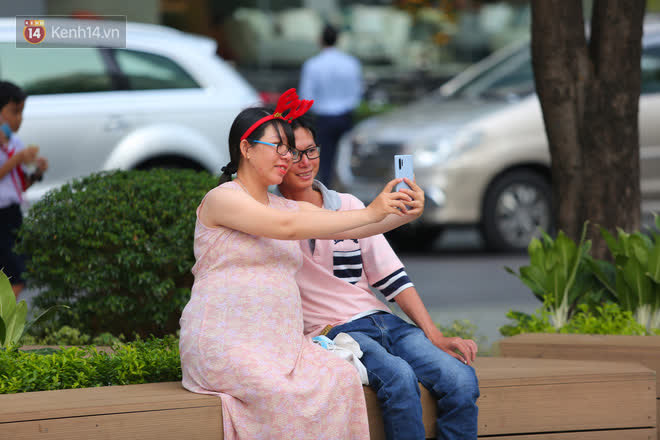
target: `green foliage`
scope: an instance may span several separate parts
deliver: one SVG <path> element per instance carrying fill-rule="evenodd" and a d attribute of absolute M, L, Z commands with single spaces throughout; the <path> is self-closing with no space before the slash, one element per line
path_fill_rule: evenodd
<path fill-rule="evenodd" d="M 462 320 L 454 320 L 451 325 L 445 326 L 435 323 L 436 327 L 442 332 L 443 336 L 450 337 L 459 337 L 465 339 L 470 339 L 476 342 L 479 348 L 479 354 L 483 355 L 489 352 L 485 347 L 488 339 L 482 335 L 477 334 L 478 326 L 466 319 Z"/>
<path fill-rule="evenodd" d="M 631 312 L 623 309 L 616 303 L 607 302 L 601 306 L 596 306 L 593 312 L 587 304 L 580 304 L 572 317 L 565 325 L 558 329 L 552 325 L 549 311 L 544 307 L 537 309 L 535 313 L 531 315 L 516 311 L 509 311 L 506 316 L 515 323 L 507 325 L 500 328 L 500 333 L 504 336 L 512 336 L 523 333 L 556 333 L 595 334 L 634 335 L 660 334 L 660 332 L 647 332 L 646 328 L 638 323 Z"/>
<path fill-rule="evenodd" d="M 594 262 L 591 268 L 603 285 L 615 296 L 623 309 L 633 312 L 638 322 L 648 329 L 660 327 L 660 234 L 652 232 L 652 238 L 639 232 L 628 233 L 618 228 L 618 239 L 601 227 L 601 232 L 614 259 L 614 264 L 604 261 Z M 656 216 L 656 224 L 660 230 L 660 218 Z"/>
<path fill-rule="evenodd" d="M 444 336 L 449 337 L 460 337 L 464 339 L 471 339 L 476 341 L 478 338 L 476 334 L 477 330 L 477 326 L 468 320 L 464 319 L 462 320 L 454 320 L 450 326 L 444 326 L 440 324 L 436 324 L 436 327 L 442 332 Z"/>
<path fill-rule="evenodd" d="M 17 303 L 9 279 L 0 268 L 0 347 L 7 348 L 17 344 L 27 330 L 35 323 L 41 319 L 55 307 L 51 307 L 32 321 L 26 324 L 27 310 L 27 303 L 23 300 Z"/>
<path fill-rule="evenodd" d="M 550 321 L 550 313 L 544 308 L 538 308 L 535 313 L 531 315 L 518 311 L 510 310 L 505 316 L 514 322 L 514 324 L 508 324 L 500 327 L 500 333 L 504 336 L 512 336 L 523 333 L 553 333 L 557 331 Z"/>
<path fill-rule="evenodd" d="M 45 308 L 57 303 L 70 304 L 71 310 L 67 313 L 58 313 L 54 326 L 70 325 L 92 335 L 108 332 L 115 334 L 165 335 L 177 330 L 180 314 L 188 299 L 193 280 L 190 270 L 194 263 L 193 242 L 196 208 L 207 191 L 217 184 L 217 179 L 208 173 L 189 170 L 155 169 L 147 171 L 117 171 L 94 174 L 75 181 L 49 193 L 30 208 L 20 232 L 20 251 L 31 256 L 26 276 L 34 287 L 43 290 L 34 300 L 36 307 Z"/>
<path fill-rule="evenodd" d="M 36 391 L 148 383 L 181 380 L 181 371 L 177 337 L 169 336 L 162 339 L 139 340 L 125 345 L 115 346 L 115 352 L 111 354 L 99 352 L 93 347 L 63 349 L 50 354 L 41 354 L 34 352 L 24 352 L 17 349 L 0 350 L 0 394 Z"/>
<path fill-rule="evenodd" d="M 68 326 L 64 326 L 56 330 L 48 328 L 44 333 L 44 336 L 38 337 L 28 334 L 22 338 L 23 345 L 44 345 L 67 346 L 76 346 L 85 345 L 90 343 L 97 346 L 111 346 L 122 343 L 125 339 L 123 335 L 116 337 L 107 332 L 101 334 L 93 338 L 88 334 L 82 333 L 77 329 Z"/>
<path fill-rule="evenodd" d="M 559 332 L 564 333 L 599 334 L 608 335 L 647 335 L 646 328 L 637 322 L 631 311 L 622 309 L 618 304 L 612 303 L 606 303 L 601 306 L 597 306 L 593 312 L 584 304 L 578 306 L 579 310 L 573 317 Z"/>
<path fill-rule="evenodd" d="M 543 240 L 533 239 L 528 246 L 528 251 L 530 258 L 530 265 L 521 267 L 519 275 L 507 266 L 506 271 L 516 276 L 531 289 L 535 296 L 544 302 L 545 307 L 550 313 L 550 321 L 557 330 L 566 324 L 579 302 L 594 295 L 600 289 L 597 280 L 587 267 L 591 242 L 585 239 L 587 225 L 585 222 L 580 242 L 578 246 L 560 230 L 555 240 L 543 233 Z"/>

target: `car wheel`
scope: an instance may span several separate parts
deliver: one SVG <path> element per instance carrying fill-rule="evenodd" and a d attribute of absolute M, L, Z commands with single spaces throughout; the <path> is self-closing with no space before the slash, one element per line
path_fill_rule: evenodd
<path fill-rule="evenodd" d="M 436 240 L 441 234 L 443 230 L 440 226 L 424 226 L 410 225 L 406 224 L 388 232 L 385 235 L 393 249 L 398 252 L 426 252 L 431 250 Z"/>
<path fill-rule="evenodd" d="M 550 182 L 540 174 L 529 170 L 516 170 L 503 175 L 496 179 L 487 191 L 483 206 L 482 225 L 482 231 L 484 239 L 488 248 L 501 251 L 518 251 L 526 249 L 532 238 L 541 236 L 541 231 L 552 232 L 553 226 Z"/>

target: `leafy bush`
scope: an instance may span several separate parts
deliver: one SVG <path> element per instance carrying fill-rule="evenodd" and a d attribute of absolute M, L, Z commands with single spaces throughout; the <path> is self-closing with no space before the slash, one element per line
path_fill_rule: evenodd
<path fill-rule="evenodd" d="M 107 332 L 101 334 L 93 338 L 88 334 L 82 333 L 77 329 L 68 326 L 64 326 L 57 330 L 46 328 L 43 336 L 38 337 L 28 334 L 22 338 L 23 345 L 45 345 L 68 346 L 76 346 L 85 345 L 90 343 L 97 346 L 111 346 L 122 343 L 125 338 L 123 334 L 117 337 Z"/>
<path fill-rule="evenodd" d="M 601 298 L 604 290 L 588 266 L 590 259 L 588 253 L 592 243 L 585 239 L 587 223 L 585 223 L 580 241 L 577 245 L 560 230 L 554 241 L 548 234 L 543 234 L 543 240 L 533 239 L 528 246 L 528 251 L 530 258 L 530 265 L 521 267 L 518 275 L 507 266 L 506 270 L 517 277 L 530 288 L 536 297 L 544 302 L 544 308 L 549 314 L 551 324 L 557 329 L 563 327 L 568 321 L 579 303 L 583 301 L 593 301 L 593 297 Z"/>
<path fill-rule="evenodd" d="M 638 335 L 657 334 L 656 331 L 647 331 L 645 327 L 637 322 L 632 312 L 623 309 L 616 303 L 607 302 L 601 306 L 596 306 L 593 311 L 587 304 L 580 304 L 570 320 L 560 328 L 556 329 L 551 322 L 551 315 L 546 306 L 538 309 L 531 315 L 516 311 L 509 311 L 506 316 L 515 322 L 500 328 L 500 333 L 505 336 L 512 336 L 523 333 L 562 333 L 593 334 Z"/>
<path fill-rule="evenodd" d="M 614 262 L 595 259 L 588 255 L 590 241 L 584 241 L 586 222 L 578 246 L 560 231 L 556 241 L 544 234 L 543 242 L 533 239 L 528 248 L 531 262 L 529 266 L 521 267 L 519 275 L 508 268 L 505 269 L 522 280 L 545 305 L 534 316 L 512 310 L 506 315 L 516 323 L 502 327 L 499 331 L 506 336 L 526 332 L 545 332 L 555 330 L 575 332 L 579 329 L 591 333 L 610 331 L 614 334 L 660 334 L 660 234 L 651 230 L 649 235 L 639 232 L 627 233 L 619 228 L 617 239 L 604 228 L 600 228 Z M 656 227 L 660 230 L 660 217 L 655 216 Z M 572 316 L 578 308 L 580 312 L 573 323 Z M 613 309 L 607 302 L 617 303 L 617 310 Z M 623 321 L 610 320 L 612 316 Z M 638 324 L 632 325 L 630 317 Z"/>
<path fill-rule="evenodd" d="M 481 356 L 490 354 L 489 348 L 486 348 L 487 339 L 485 336 L 477 334 L 478 327 L 469 320 L 464 319 L 462 320 L 454 320 L 448 327 L 440 324 L 435 324 L 445 337 L 460 337 L 464 339 L 471 339 L 475 341 L 480 349 L 479 354 Z"/>
<path fill-rule="evenodd" d="M 597 306 L 595 311 L 591 312 L 586 305 L 579 305 L 580 311 L 561 329 L 561 333 L 607 334 L 624 335 L 647 335 L 646 327 L 637 322 L 631 311 L 622 309 L 618 304 L 612 303 L 607 303 L 602 306 Z"/>
<path fill-rule="evenodd" d="M 41 354 L 34 352 L 26 352 L 16 349 L 0 350 L 0 394 L 63 389 L 175 381 L 181 381 L 181 371 L 178 344 L 178 339 L 172 336 L 161 339 L 140 340 L 124 345 L 115 347 L 114 353 L 110 354 L 98 351 L 93 347 L 63 349 L 50 354 Z"/>
<path fill-rule="evenodd" d="M 30 322 L 26 324 L 27 310 L 27 303 L 23 300 L 17 303 L 9 279 L 0 267 L 0 347 L 7 348 L 17 344 L 22 338 L 27 330 L 38 321 L 45 317 L 47 313 L 54 309 L 51 307 L 36 318 Z"/>
<path fill-rule="evenodd" d="M 601 232 L 614 259 L 614 264 L 604 261 L 593 264 L 592 269 L 607 289 L 615 295 L 620 305 L 626 310 L 633 312 L 637 321 L 648 329 L 660 327 L 660 234 L 652 232 L 650 236 L 637 232 L 630 234 L 618 228 L 618 240 L 602 227 Z M 660 218 L 656 216 L 656 225 L 660 230 Z"/>
<path fill-rule="evenodd" d="M 505 316 L 515 323 L 505 325 L 499 328 L 500 332 L 503 336 L 512 336 L 523 333 L 552 333 L 557 332 L 557 330 L 550 321 L 550 312 L 544 307 L 535 310 L 537 311 L 532 315 L 518 311 L 510 310 Z"/>
<path fill-rule="evenodd" d="M 193 279 L 190 270 L 194 263 L 193 240 L 196 208 L 207 191 L 216 185 L 216 178 L 207 173 L 189 170 L 156 169 L 147 171 L 117 171 L 94 174 L 75 181 L 49 193 L 30 208 L 20 232 L 20 251 L 31 256 L 26 276 L 33 286 L 42 290 L 33 302 L 37 307 L 45 308 L 57 303 L 69 304 L 71 308 L 69 312 L 58 311 L 55 326 L 70 325 L 92 335 L 108 332 L 115 334 L 163 335 L 173 333 L 177 328 L 181 311 L 188 299 Z"/>
<path fill-rule="evenodd" d="M 472 339 L 479 345 L 485 344 L 486 338 L 482 335 L 477 335 L 478 326 L 466 319 L 461 320 L 454 320 L 450 326 L 444 326 L 440 324 L 436 324 L 436 327 L 447 337 L 460 337 L 464 339 Z"/>

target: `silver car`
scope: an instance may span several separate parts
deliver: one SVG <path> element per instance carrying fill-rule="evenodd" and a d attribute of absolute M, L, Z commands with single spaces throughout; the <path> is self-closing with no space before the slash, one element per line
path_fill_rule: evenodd
<path fill-rule="evenodd" d="M 397 154 L 413 154 L 417 181 L 426 192 L 427 207 L 415 230 L 406 237 L 408 247 L 430 244 L 437 233 L 447 226 L 478 225 L 488 248 L 500 250 L 522 250 L 540 230 L 552 230 L 550 167 L 550 158 L 540 105 L 535 93 L 529 43 L 501 50 L 452 79 L 430 96 L 398 110 L 363 121 L 341 139 L 336 166 L 336 185 L 340 190 L 351 192 L 367 203 L 378 193 L 384 181 L 393 175 L 392 155 Z M 642 61 L 642 93 L 639 107 L 642 208 L 643 213 L 660 212 L 660 71 L 660 25 L 645 26 Z"/>
<path fill-rule="evenodd" d="M 126 25 L 126 49 L 98 48 L 41 48 L 19 49 L 15 47 L 15 18 L 0 20 L 0 79 L 16 83 L 28 93 L 22 124 L 18 134 L 25 144 L 37 144 L 50 165 L 43 181 L 30 188 L 26 194 L 28 202 L 34 202 L 47 191 L 71 179 L 99 171 L 113 169 L 142 169 L 156 166 L 204 169 L 217 174 L 228 161 L 227 137 L 232 121 L 242 108 L 261 103 L 258 94 L 235 70 L 216 55 L 216 42 L 209 38 L 188 34 L 162 26 L 132 23 Z"/>

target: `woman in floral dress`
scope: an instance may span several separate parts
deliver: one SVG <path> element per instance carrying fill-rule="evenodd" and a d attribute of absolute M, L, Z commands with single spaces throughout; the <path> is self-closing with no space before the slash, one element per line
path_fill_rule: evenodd
<path fill-rule="evenodd" d="M 417 218 L 423 210 L 424 193 L 411 181 L 412 191 L 390 192 L 399 179 L 388 183 L 381 194 L 366 209 L 340 212 L 326 211 L 307 203 L 290 201 L 268 193 L 268 186 L 279 184 L 297 155 L 289 120 L 305 112 L 311 103 L 298 100 L 295 91 L 287 91 L 274 113 L 262 108 L 246 109 L 238 115 L 231 128 L 229 140 L 231 162 L 223 169 L 221 184 L 206 195 L 197 210 L 194 247 L 196 263 L 192 269 L 195 279 L 190 300 L 181 317 L 180 347 L 184 388 L 194 392 L 221 396 L 225 440 L 292 439 L 369 439 L 369 433 L 363 389 L 357 372 L 352 365 L 317 346 L 304 336 L 300 299 L 294 276 L 303 261 L 297 240 L 309 238 L 358 238 L 383 232 Z"/>

